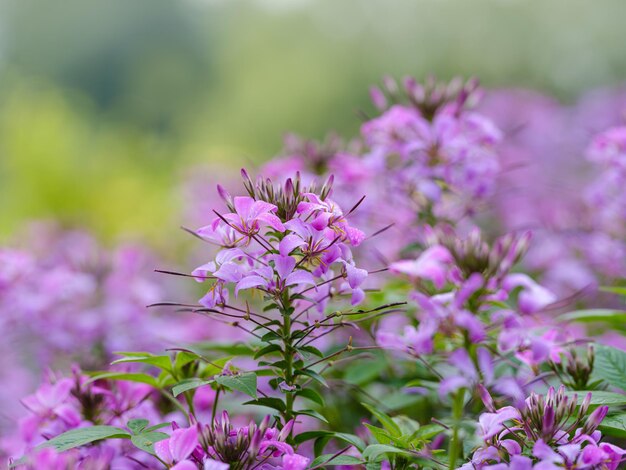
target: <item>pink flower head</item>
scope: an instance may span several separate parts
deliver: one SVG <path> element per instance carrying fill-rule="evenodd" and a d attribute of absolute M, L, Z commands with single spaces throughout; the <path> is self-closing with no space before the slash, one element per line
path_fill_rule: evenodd
<path fill-rule="evenodd" d="M 528 314 L 536 312 L 555 302 L 557 298 L 552 292 L 535 282 L 527 275 L 520 273 L 514 273 L 506 276 L 503 282 L 503 288 L 508 291 L 520 287 L 521 291 L 518 298 L 518 305 L 521 313 Z"/>
<path fill-rule="evenodd" d="M 158 442 L 154 444 L 155 451 L 158 457 L 169 464 L 180 463 L 186 460 L 198 446 L 198 431 L 196 426 L 192 426 L 188 428 L 181 428 L 174 430 L 170 438 Z M 181 469 L 184 470 L 184 465 Z"/>
<path fill-rule="evenodd" d="M 59 418 L 70 427 L 77 426 L 81 420 L 80 414 L 75 406 L 71 405 L 68 401 L 71 391 L 74 386 L 74 381 L 70 378 L 64 378 L 53 384 L 44 384 L 32 395 L 25 397 L 22 401 L 23 405 L 42 419 Z"/>
<path fill-rule="evenodd" d="M 203 465 L 203 470 L 229 470 L 230 465 L 213 459 L 205 459 Z"/>
<path fill-rule="evenodd" d="M 230 225 L 224 223 L 220 217 L 214 219 L 210 225 L 202 227 L 196 230 L 195 233 L 202 238 L 214 244 L 227 248 L 232 248 L 237 246 L 245 237 Z"/>
<path fill-rule="evenodd" d="M 424 279 L 432 281 L 435 286 L 440 290 L 445 284 L 447 275 L 453 259 L 448 250 L 442 246 L 436 245 L 427 249 L 415 260 L 406 260 L 395 262 L 390 265 L 390 271 L 405 274 L 412 278 L 419 279 Z"/>
<path fill-rule="evenodd" d="M 285 228 L 280 219 L 274 214 L 278 208 L 274 205 L 263 201 L 256 201 L 252 198 L 247 196 L 234 197 L 234 204 L 235 212 L 222 215 L 236 231 L 250 238 L 254 236 L 260 231 L 262 225 L 266 225 L 279 232 L 284 232 Z"/>
<path fill-rule="evenodd" d="M 287 454 L 283 456 L 282 463 L 282 470 L 305 470 L 310 462 L 309 458 L 296 454 Z"/>

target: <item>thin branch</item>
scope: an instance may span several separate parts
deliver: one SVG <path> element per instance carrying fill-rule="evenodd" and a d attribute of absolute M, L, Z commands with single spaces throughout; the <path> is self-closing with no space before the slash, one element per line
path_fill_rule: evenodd
<path fill-rule="evenodd" d="M 209 276 L 195 275 L 184 273 L 173 271 L 157 269 L 154 269 L 154 272 L 160 273 L 177 276 L 186 277 L 197 279 L 216 279 L 216 277 L 214 276 Z"/>
<path fill-rule="evenodd" d="M 366 195 L 363 195 L 359 200 L 345 215 L 346 217 L 351 214 L 359 207 L 366 197 Z"/>

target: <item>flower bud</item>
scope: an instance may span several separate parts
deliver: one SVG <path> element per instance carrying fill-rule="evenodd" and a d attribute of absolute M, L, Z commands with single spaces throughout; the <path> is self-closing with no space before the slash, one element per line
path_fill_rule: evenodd
<path fill-rule="evenodd" d="M 482 384 L 478 384 L 477 386 L 480 397 L 486 408 L 492 413 L 496 411 L 495 405 L 493 400 L 488 390 Z"/>
<path fill-rule="evenodd" d="M 590 414 L 584 427 L 584 434 L 590 434 L 594 432 L 606 416 L 608 412 L 608 406 L 604 405 L 599 407 Z"/>
<path fill-rule="evenodd" d="M 278 440 L 283 441 L 287 440 L 292 431 L 295 422 L 292 418 L 292 420 L 288 421 L 280 432 L 278 438 Z"/>
<path fill-rule="evenodd" d="M 383 84 L 387 91 L 392 95 L 397 93 L 398 91 L 398 86 L 396 81 L 393 77 L 389 76 L 385 76 L 383 79 Z"/>
<path fill-rule="evenodd" d="M 544 437 L 549 438 L 552 434 L 554 430 L 555 424 L 555 412 L 553 406 L 547 406 L 544 411 L 542 423 L 542 433 Z"/>
<path fill-rule="evenodd" d="M 387 101 L 385 96 L 383 92 L 377 87 L 371 87 L 369 91 L 370 93 L 370 97 L 374 105 L 378 110 L 383 111 L 387 106 Z"/>
<path fill-rule="evenodd" d="M 591 402 L 592 394 L 590 391 L 585 397 L 582 403 L 581 404 L 579 411 L 579 418 L 582 419 L 586 414 L 588 410 L 590 404 Z"/>

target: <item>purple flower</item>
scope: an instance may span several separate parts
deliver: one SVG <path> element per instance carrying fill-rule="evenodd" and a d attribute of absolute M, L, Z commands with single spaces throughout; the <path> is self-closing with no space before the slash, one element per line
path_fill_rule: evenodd
<path fill-rule="evenodd" d="M 212 309 L 218 306 L 222 306 L 228 302 L 229 298 L 229 291 L 225 287 L 223 282 L 216 282 L 202 298 L 197 302 L 205 308 Z"/>
<path fill-rule="evenodd" d="M 59 453 L 55 449 L 48 447 L 34 452 L 26 457 L 26 462 L 27 462 L 25 467 L 20 465 L 20 468 L 25 468 L 35 470 L 41 469 L 62 470 L 76 467 L 78 459 L 77 453 L 74 451 Z"/>
<path fill-rule="evenodd" d="M 210 459 L 205 459 L 203 465 L 203 470 L 229 470 L 229 464 L 223 463 L 219 461 L 212 459 L 208 458 Z"/>
<path fill-rule="evenodd" d="M 298 203 L 297 212 L 303 220 L 311 219 L 309 225 L 316 230 L 324 230 L 328 227 L 339 236 L 349 242 L 353 246 L 357 246 L 364 240 L 365 236 L 362 231 L 349 225 L 341 209 L 336 203 L 329 199 L 323 200 L 317 195 L 313 193 L 307 193 L 303 195 L 309 200 Z"/>
<path fill-rule="evenodd" d="M 398 153 L 404 157 L 408 156 L 408 151 L 410 147 L 414 147 L 416 142 L 421 142 L 428 138 L 430 132 L 428 122 L 420 116 L 418 111 L 399 105 L 394 105 L 379 117 L 371 120 L 362 125 L 361 131 L 367 144 L 376 149 L 383 149 L 388 153 Z"/>
<path fill-rule="evenodd" d="M 587 416 L 590 398 L 589 394 L 579 408 L 576 407 L 577 396 L 566 396 L 563 385 L 557 392 L 551 387 L 545 397 L 532 393 L 521 407 L 507 406 L 488 413 L 484 413 L 479 417 L 478 434 L 484 442 L 483 446 L 474 452 L 471 462 L 474 468 L 480 469 L 497 467 L 546 470 L 564 468 L 617 468 L 626 450 L 610 444 L 600 443 L 601 435 L 596 429 L 606 414 L 608 407 L 602 406 Z M 493 403 L 487 392 L 483 391 L 489 398 L 488 403 Z M 533 457 L 518 458 L 522 454 Z M 503 463 L 509 461 L 509 466 Z"/>
<path fill-rule="evenodd" d="M 196 426 L 186 428 L 181 428 L 174 430 L 170 438 L 158 442 L 154 444 L 155 452 L 159 458 L 169 464 L 179 463 L 185 461 L 192 453 L 198 445 L 198 432 Z"/>
<path fill-rule="evenodd" d="M 521 420 L 519 411 L 513 407 L 510 406 L 499 409 L 496 413 L 483 413 L 479 418 L 479 431 L 480 437 L 486 441 L 497 435 L 505 428 L 504 423 L 510 420 Z"/>
<path fill-rule="evenodd" d="M 442 246 L 437 245 L 426 249 L 415 261 L 406 260 L 395 262 L 390 265 L 390 271 L 405 274 L 414 279 L 424 279 L 432 281 L 436 288 L 440 289 L 444 287 L 449 270 L 453 260 L 448 250 Z"/>
<path fill-rule="evenodd" d="M 246 289 L 262 287 L 267 290 L 279 292 L 290 286 L 301 285 L 315 286 L 316 282 L 312 274 L 304 269 L 296 269 L 296 261 L 293 257 L 280 255 L 270 255 L 266 259 L 273 262 L 274 267 L 265 266 L 254 270 L 237 282 L 235 290 L 236 295 L 241 289 Z"/>
<path fill-rule="evenodd" d="M 210 225 L 198 229 L 194 232 L 202 238 L 219 246 L 227 248 L 233 248 L 239 245 L 246 237 L 237 232 L 231 225 L 226 225 L 220 217 L 214 219 Z"/>
<path fill-rule="evenodd" d="M 310 462 L 309 458 L 296 454 L 288 454 L 283 456 L 282 463 L 282 470 L 305 470 Z"/>
<path fill-rule="evenodd" d="M 519 273 L 507 275 L 503 282 L 503 289 L 510 291 L 521 286 L 521 291 L 518 298 L 518 304 L 520 312 L 526 314 L 534 313 L 555 302 L 557 298 L 552 292 L 535 282 L 527 275 Z"/>
<path fill-rule="evenodd" d="M 33 394 L 22 399 L 23 405 L 33 413 L 42 419 L 54 419 L 58 418 L 64 422 L 68 428 L 76 427 L 80 423 L 81 418 L 75 407 L 69 404 L 70 393 L 74 385 L 74 381 L 69 378 L 64 378 L 53 384 L 44 384 Z"/>
<path fill-rule="evenodd" d="M 263 201 L 255 201 L 253 198 L 245 196 L 234 197 L 234 206 L 235 212 L 222 215 L 236 231 L 250 238 L 254 236 L 260 232 L 262 225 L 267 225 L 279 232 L 283 232 L 285 229 L 280 219 L 274 214 L 278 208 L 274 205 Z"/>

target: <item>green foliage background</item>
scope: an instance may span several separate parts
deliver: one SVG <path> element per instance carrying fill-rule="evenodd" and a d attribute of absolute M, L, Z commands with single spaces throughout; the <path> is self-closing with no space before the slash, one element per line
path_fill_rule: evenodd
<path fill-rule="evenodd" d="M 109 239 L 125 234 L 141 235 L 156 243 L 165 243 L 179 222 L 180 186 L 185 167 L 207 161 L 230 167 L 264 160 L 280 150 L 282 133 L 289 131 L 319 138 L 332 128 L 349 137 L 358 131 L 357 109 L 369 109 L 367 88 L 385 74 L 423 76 L 432 72 L 446 79 L 454 75 L 478 75 L 487 87 L 521 86 L 537 88 L 568 102 L 587 89 L 617 85 L 625 79 L 626 2 L 619 0 L 279 0 L 94 0 L 0 0 L 0 237 L 6 238 L 26 221 L 35 218 L 56 218 L 68 224 L 90 227 Z"/>

